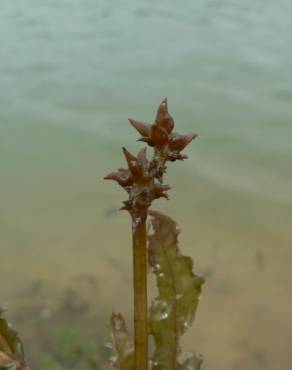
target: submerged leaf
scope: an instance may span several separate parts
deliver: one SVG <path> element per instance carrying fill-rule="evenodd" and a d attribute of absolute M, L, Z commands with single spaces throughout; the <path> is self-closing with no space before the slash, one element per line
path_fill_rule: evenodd
<path fill-rule="evenodd" d="M 199 370 L 202 360 L 200 356 L 195 354 L 182 354 L 179 342 L 180 337 L 192 324 L 198 304 L 202 285 L 204 280 L 193 273 L 193 262 L 191 258 L 181 255 L 178 248 L 178 237 L 179 231 L 176 223 L 169 217 L 155 211 L 149 211 L 151 225 L 154 232 L 149 238 L 149 256 L 150 264 L 157 280 L 158 296 L 152 304 L 150 312 L 149 324 L 150 334 L 154 337 L 155 345 L 155 350 L 152 359 L 152 370 Z"/>
<path fill-rule="evenodd" d="M 125 321 L 122 315 L 118 313 L 112 313 L 111 320 L 111 326 L 112 342 L 110 346 L 113 350 L 114 354 L 111 359 L 111 365 L 119 370 L 134 370 L 135 366 L 134 365 L 134 345 L 128 333 L 126 326 Z"/>
<path fill-rule="evenodd" d="M 2 312 L 0 309 L 0 369 L 21 369 L 23 370 L 28 368 L 24 360 L 24 355 L 23 346 L 18 334 L 7 322 L 2 316 Z"/>
<path fill-rule="evenodd" d="M 2 316 L 0 312 L 0 350 L 8 354 L 12 354 L 17 356 L 22 359 L 24 358 L 23 346 L 18 334 L 7 322 Z"/>

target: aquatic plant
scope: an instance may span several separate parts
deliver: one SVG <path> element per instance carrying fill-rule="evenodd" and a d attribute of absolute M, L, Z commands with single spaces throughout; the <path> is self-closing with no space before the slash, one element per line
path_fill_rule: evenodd
<path fill-rule="evenodd" d="M 23 345 L 17 333 L 5 319 L 3 318 L 1 308 L 0 311 L 0 369 L 23 370 L 30 370 L 26 363 L 24 358 L 24 354 Z"/>
<path fill-rule="evenodd" d="M 134 312 L 134 342 L 131 338 L 126 328 L 125 321 L 121 314 L 113 313 L 111 319 L 112 341 L 110 345 L 114 353 L 110 363 L 119 370 L 148 370 L 149 366 L 153 370 L 184 370 L 199 369 L 202 361 L 201 356 L 196 354 L 183 354 L 179 342 L 179 338 L 191 324 L 194 318 L 201 290 L 203 279 L 194 274 L 192 258 L 181 255 L 178 246 L 178 237 L 179 231 L 176 223 L 170 217 L 149 209 L 154 199 L 163 198 L 168 199 L 168 193 L 170 186 L 164 184 L 164 176 L 167 162 L 187 159 L 187 156 L 181 153 L 190 142 L 197 137 L 197 133 L 182 135 L 174 132 L 174 121 L 169 113 L 167 100 L 165 98 L 159 107 L 153 124 L 138 121 L 133 119 L 129 119 L 130 124 L 138 131 L 141 136 L 138 140 L 146 143 L 153 148 L 153 156 L 151 160 L 147 159 L 146 148 L 141 149 L 136 157 L 123 147 L 123 151 L 128 168 L 121 168 L 107 175 L 105 179 L 115 181 L 128 192 L 128 199 L 123 202 L 121 209 L 129 212 L 132 223 L 133 260 Z M 150 311 L 148 316 L 148 306 L 147 277 L 148 263 L 156 278 L 158 295 L 150 305 Z M 153 336 L 155 348 L 149 362 L 148 353 L 148 335 Z"/>
<path fill-rule="evenodd" d="M 192 324 L 197 308 L 202 285 L 204 281 L 193 272 L 193 260 L 181 254 L 178 245 L 179 230 L 175 221 L 162 213 L 149 209 L 154 199 L 167 198 L 170 186 L 163 184 L 168 162 L 187 159 L 182 151 L 198 134 L 182 135 L 174 132 L 174 121 L 168 111 L 167 99 L 160 104 L 153 124 L 146 123 L 130 119 L 130 124 L 142 135 L 138 140 L 146 143 L 153 148 L 153 158 L 148 160 L 145 147 L 135 156 L 123 147 L 123 151 L 127 164 L 127 169 L 121 168 L 107 175 L 105 179 L 114 180 L 128 192 L 128 199 L 124 201 L 121 209 L 129 212 L 132 222 L 134 310 L 134 341 L 127 330 L 125 321 L 121 313 L 112 313 L 110 323 L 112 340 L 110 346 L 114 352 L 110 363 L 119 370 L 188 370 L 199 370 L 202 360 L 200 355 L 193 353 L 183 353 L 180 344 L 180 337 Z M 24 357 L 23 345 L 18 335 L 3 317 L 0 309 L 0 370 L 29 370 Z M 76 335 L 66 331 L 61 347 L 63 348 L 62 357 L 70 360 L 72 364 L 81 366 L 79 355 L 84 356 L 86 365 L 97 366 L 96 358 L 88 344 L 73 343 Z M 158 294 L 148 308 L 147 274 L 149 265 L 156 278 Z M 148 336 L 154 337 L 154 349 L 149 359 Z M 66 347 L 69 340 L 70 346 Z"/>

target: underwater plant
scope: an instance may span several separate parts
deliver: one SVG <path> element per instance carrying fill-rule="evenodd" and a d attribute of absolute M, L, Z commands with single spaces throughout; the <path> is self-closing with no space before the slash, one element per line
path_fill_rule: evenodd
<path fill-rule="evenodd" d="M 26 363 L 24 358 L 24 354 L 23 345 L 19 337 L 17 332 L 7 322 L 2 316 L 2 312 L 0 308 L 0 369 L 23 370 L 30 370 Z"/>
<path fill-rule="evenodd" d="M 107 175 L 105 179 L 115 181 L 127 191 L 128 198 L 120 209 L 130 212 L 132 226 L 133 258 L 134 316 L 134 342 L 130 337 L 123 316 L 119 313 L 113 313 L 111 319 L 112 341 L 109 346 L 115 351 L 110 363 L 119 370 L 152 370 L 199 370 L 202 360 L 201 356 L 193 353 L 189 354 L 182 353 L 179 341 L 180 337 L 190 326 L 194 318 L 204 280 L 193 272 L 193 263 L 192 259 L 181 254 L 178 247 L 178 238 L 179 230 L 176 223 L 169 217 L 149 208 L 155 199 L 162 198 L 168 199 L 168 193 L 170 186 L 164 184 L 164 176 L 167 162 L 187 159 L 187 156 L 181 153 L 190 142 L 197 137 L 197 133 L 182 135 L 174 132 L 174 121 L 169 113 L 167 99 L 164 99 L 159 107 L 153 124 L 138 121 L 133 119 L 129 119 L 130 124 L 138 131 L 141 136 L 138 140 L 146 143 L 153 148 L 153 156 L 151 160 L 147 160 L 146 147 L 140 150 L 136 157 L 126 149 L 122 148 L 127 164 L 127 168 L 121 168 Z M 151 304 L 148 312 L 147 272 L 149 264 L 156 278 L 158 295 Z M 150 334 L 154 339 L 154 350 L 149 360 L 148 339 Z"/>
<path fill-rule="evenodd" d="M 123 151 L 127 164 L 127 169 L 121 168 L 107 175 L 105 179 L 115 181 L 125 189 L 128 194 L 128 199 L 124 201 L 121 209 L 129 212 L 132 223 L 134 310 L 134 341 L 127 330 L 125 320 L 120 313 L 112 313 L 110 324 L 112 338 L 110 346 L 114 353 L 110 363 L 119 370 L 200 370 L 202 359 L 201 355 L 194 353 L 183 353 L 180 344 L 180 338 L 191 325 L 194 319 L 204 280 L 193 272 L 193 260 L 181 254 L 178 245 L 179 228 L 170 217 L 149 208 L 155 199 L 164 198 L 168 199 L 169 186 L 164 184 L 167 163 L 188 158 L 181 152 L 198 134 L 190 134 L 182 135 L 174 132 L 174 121 L 168 111 L 167 99 L 164 99 L 159 107 L 153 124 L 146 123 L 131 119 L 128 120 L 141 136 L 138 140 L 146 143 L 153 148 L 152 160 L 147 159 L 146 148 L 141 149 L 136 157 L 123 147 Z M 22 343 L 18 335 L 6 321 L 0 308 L 0 370 L 30 370 L 25 361 Z M 63 349 L 63 356 L 70 357 L 71 361 L 76 362 L 76 352 L 85 354 L 87 360 L 84 364 L 92 364 L 93 367 L 98 366 L 95 357 L 87 344 L 81 345 L 77 342 L 71 346 Z M 156 279 L 158 296 L 148 306 L 147 278 L 148 265 Z M 154 347 L 150 357 L 148 348 L 149 335 L 154 338 Z M 69 340 L 67 333 L 65 339 L 72 343 L 74 337 L 70 331 Z"/>

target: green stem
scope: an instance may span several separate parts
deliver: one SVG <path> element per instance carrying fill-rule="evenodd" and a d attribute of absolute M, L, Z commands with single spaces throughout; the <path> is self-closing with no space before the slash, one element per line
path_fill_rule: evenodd
<path fill-rule="evenodd" d="M 132 223 L 133 237 L 133 263 L 134 285 L 134 320 L 135 342 L 135 370 L 148 370 L 148 328 L 147 313 L 148 309 L 147 300 L 147 245 L 146 220 L 140 220 L 142 219 L 133 217 Z"/>

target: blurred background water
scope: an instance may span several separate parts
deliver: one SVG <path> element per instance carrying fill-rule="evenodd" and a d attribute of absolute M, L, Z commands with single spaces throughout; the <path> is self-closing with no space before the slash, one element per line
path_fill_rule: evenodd
<path fill-rule="evenodd" d="M 162 98 L 168 97 L 170 110 L 179 132 L 198 132 L 201 137 L 188 149 L 189 161 L 169 166 L 168 182 L 173 186 L 171 202 L 158 202 L 157 207 L 167 212 L 178 221 L 183 230 L 181 241 L 183 251 L 195 258 L 197 271 L 206 276 L 207 280 L 195 326 L 185 338 L 186 348 L 201 351 L 205 356 L 205 370 L 287 369 L 291 361 L 289 349 L 292 337 L 291 316 L 292 302 L 291 285 L 292 195 L 292 122 L 292 4 L 288 1 L 174 1 L 34 0 L 1 1 L 0 8 L 0 234 L 1 256 L 0 281 L 1 305 L 9 310 L 7 315 L 17 323 L 27 343 L 27 351 L 33 362 L 40 365 L 39 357 L 32 351 L 41 336 L 49 335 L 44 328 L 63 325 L 82 320 L 85 332 L 91 329 L 94 321 L 100 344 L 107 335 L 107 315 L 112 308 L 122 309 L 131 321 L 131 251 L 129 217 L 116 211 L 126 195 L 113 184 L 102 182 L 103 175 L 123 164 L 120 147 L 124 145 L 134 152 L 142 146 L 134 141 L 138 137 L 126 121 L 129 117 L 151 122 Z M 45 339 L 40 350 L 44 352 L 52 350 Z M 43 367 L 57 367 L 45 358 Z"/>

